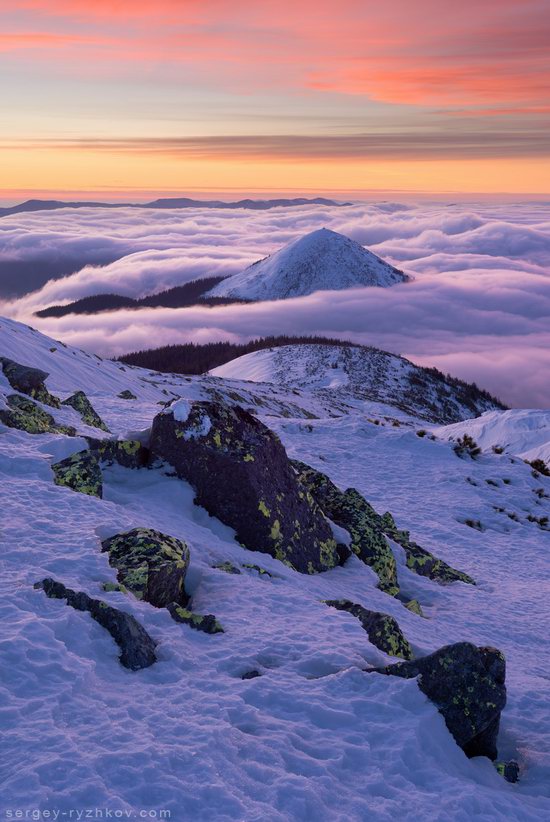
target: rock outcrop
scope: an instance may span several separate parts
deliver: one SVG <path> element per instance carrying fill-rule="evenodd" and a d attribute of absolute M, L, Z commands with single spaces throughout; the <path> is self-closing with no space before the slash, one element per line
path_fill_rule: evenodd
<path fill-rule="evenodd" d="M 378 648 L 389 655 L 402 658 L 409 661 L 413 657 L 411 646 L 403 634 L 397 621 L 392 616 L 379 612 L 371 611 L 359 605 L 346 600 L 327 600 L 326 604 L 339 610 L 346 611 L 359 619 L 363 628 L 367 633 L 370 642 Z"/>
<path fill-rule="evenodd" d="M 418 677 L 418 686 L 437 706 L 457 744 L 462 748 L 468 757 L 486 756 L 493 760 L 497 758 L 497 740 L 501 712 L 506 702 L 505 673 L 505 658 L 501 652 L 492 647 L 477 647 L 471 643 L 463 642 L 444 647 L 429 656 L 368 671 L 407 678 Z"/>
<path fill-rule="evenodd" d="M 342 491 L 324 474 L 301 462 L 293 461 L 293 465 L 298 472 L 299 481 L 306 487 L 325 514 L 338 525 L 347 530 L 351 537 L 350 547 L 352 552 L 366 564 L 372 567 L 379 579 L 378 587 L 393 597 L 399 591 L 395 558 L 387 541 L 379 526 L 379 517 L 369 503 L 353 488 Z"/>
<path fill-rule="evenodd" d="M 172 465 L 178 475 L 192 485 L 196 493 L 196 503 L 236 531 L 236 538 L 245 548 L 270 554 L 300 572 L 311 573 L 327 570 L 338 564 L 339 557 L 330 526 L 310 494 L 300 485 L 282 444 L 275 434 L 251 414 L 239 407 L 216 402 L 187 402 L 181 400 L 155 417 L 151 431 L 150 448 L 152 458 L 158 457 Z"/>
<path fill-rule="evenodd" d="M 189 562 L 189 549 L 185 543 L 173 537 L 152 529 L 137 528 L 130 531 L 118 534 L 102 542 L 102 550 L 109 553 L 109 564 L 117 569 L 117 580 L 138 598 L 160 608 L 171 604 L 186 605 L 188 600 L 184 584 Z"/>
<path fill-rule="evenodd" d="M 0 364 L 6 377 L 13 389 L 22 393 L 26 394 L 36 400 L 59 409 L 60 403 L 59 399 L 50 394 L 45 384 L 45 381 L 49 374 L 39 369 L 24 365 L 4 357 L 0 357 Z"/>
<path fill-rule="evenodd" d="M 84 450 L 51 465 L 54 475 L 55 485 L 67 487 L 77 492 L 101 498 L 103 491 L 102 476 L 100 467 L 96 456 L 88 450 Z"/>
<path fill-rule="evenodd" d="M 93 599 L 83 592 L 77 592 L 50 578 L 45 578 L 41 582 L 37 582 L 34 587 L 44 591 L 48 597 L 58 599 L 65 599 L 68 605 L 79 611 L 89 612 L 93 619 L 108 631 L 121 649 L 120 661 L 123 666 L 132 670 L 138 670 L 151 666 L 156 660 L 155 648 L 156 644 L 150 636 L 133 616 L 117 609 L 100 600 Z"/>
<path fill-rule="evenodd" d="M 62 405 L 70 406 L 78 412 L 85 424 L 104 431 L 109 432 L 108 428 L 92 406 L 88 398 L 84 392 L 79 390 L 66 399 L 62 401 Z"/>
<path fill-rule="evenodd" d="M 224 633 L 223 628 L 214 615 L 210 614 L 202 615 L 195 613 L 180 606 L 175 603 L 171 603 L 167 607 L 173 619 L 177 622 L 185 624 L 192 628 L 209 634 Z"/>
<path fill-rule="evenodd" d="M 24 431 L 30 434 L 53 433 L 59 433 L 71 436 L 76 436 L 76 430 L 72 427 L 58 424 L 51 415 L 31 400 L 18 394 L 13 394 L 6 397 L 7 408 L 0 410 L 0 422 L 9 427 Z"/>

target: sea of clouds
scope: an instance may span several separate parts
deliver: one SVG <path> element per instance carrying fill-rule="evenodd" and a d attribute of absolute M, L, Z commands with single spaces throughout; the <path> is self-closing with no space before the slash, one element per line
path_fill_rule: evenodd
<path fill-rule="evenodd" d="M 514 406 L 549 407 L 550 399 L 550 205 L 545 203 L 491 204 L 383 203 L 340 207 L 307 206 L 260 211 L 197 209 L 160 211 L 145 209 L 82 209 L 13 215 L 0 220 L 0 261 L 52 265 L 64 256 L 83 261 L 71 276 L 46 282 L 40 289 L 11 300 L 0 301 L 0 313 L 27 322 L 50 336 L 106 356 L 178 342 L 228 339 L 237 341 L 270 334 L 321 334 L 346 338 L 392 351 L 480 384 Z M 346 234 L 414 277 L 413 281 L 386 289 L 368 288 L 328 292 L 283 301 L 212 308 L 122 310 L 95 315 L 71 315 L 61 318 L 38 319 L 33 313 L 41 308 L 105 292 L 141 297 L 200 277 L 232 275 L 300 235 L 323 226 Z M 100 258 L 116 260 L 104 265 L 88 266 L 85 261 Z"/>

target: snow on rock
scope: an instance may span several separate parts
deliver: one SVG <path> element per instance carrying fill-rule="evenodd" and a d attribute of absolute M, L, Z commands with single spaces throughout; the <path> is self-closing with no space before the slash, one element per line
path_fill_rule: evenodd
<path fill-rule="evenodd" d="M 527 460 L 541 459 L 550 465 L 550 410 L 528 409 L 513 409 L 503 412 L 486 412 L 477 418 L 434 429 L 434 433 L 440 437 L 456 440 L 461 438 L 466 434 L 472 437 L 483 450 L 498 448 Z"/>
<path fill-rule="evenodd" d="M 255 263 L 240 273 L 230 276 L 209 291 L 206 296 L 240 298 L 248 300 L 274 300 L 302 296 L 321 290 L 339 290 L 361 286 L 373 286 L 386 287 L 409 280 L 407 276 L 369 251 L 353 240 L 329 229 L 323 228 L 312 232 L 292 242 L 268 257 Z"/>

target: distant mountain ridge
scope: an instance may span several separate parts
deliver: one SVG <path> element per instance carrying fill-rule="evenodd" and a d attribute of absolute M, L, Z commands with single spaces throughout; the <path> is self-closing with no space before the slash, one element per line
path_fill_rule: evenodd
<path fill-rule="evenodd" d="M 209 297 L 229 297 L 250 300 L 276 300 L 304 296 L 320 290 L 341 290 L 349 288 L 368 286 L 387 287 L 407 281 L 409 277 L 401 271 L 378 257 L 359 243 L 339 233 L 322 227 L 292 241 L 271 255 L 251 265 L 242 272 L 229 276 L 205 294 Z"/>
<path fill-rule="evenodd" d="M 0 208 L 0 217 L 21 213 L 55 210 L 65 208 L 104 208 L 108 209 L 127 208 L 173 209 L 182 208 L 204 208 L 266 210 L 278 207 L 292 207 L 306 205 L 318 205 L 336 207 L 351 205 L 350 203 L 341 203 L 321 197 L 309 199 L 305 198 L 286 198 L 262 200 L 255 200 L 248 198 L 237 201 L 199 200 L 184 197 L 182 198 L 161 198 L 145 203 L 110 203 L 98 201 L 67 201 L 32 199 L 10 207 Z"/>

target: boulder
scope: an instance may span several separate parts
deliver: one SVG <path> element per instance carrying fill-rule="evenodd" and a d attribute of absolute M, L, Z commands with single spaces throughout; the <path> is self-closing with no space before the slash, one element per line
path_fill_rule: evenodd
<path fill-rule="evenodd" d="M 43 590 L 49 598 L 66 599 L 67 604 L 77 610 L 89 612 L 93 619 L 108 631 L 121 649 L 120 661 L 123 666 L 132 670 L 138 670 L 151 666 L 156 660 L 155 648 L 156 644 L 150 636 L 133 616 L 117 609 L 100 600 L 93 599 L 83 592 L 77 592 L 50 578 L 46 578 L 40 582 L 37 582 L 34 587 Z"/>
<path fill-rule="evenodd" d="M 468 757 L 486 756 L 493 760 L 497 758 L 497 740 L 501 712 L 506 702 L 505 673 L 505 658 L 501 652 L 491 647 L 477 647 L 470 643 L 462 642 L 444 647 L 429 656 L 367 671 L 407 678 L 418 677 L 418 686 L 438 708 L 455 740 Z"/>
<path fill-rule="evenodd" d="M 80 415 L 83 422 L 87 425 L 109 432 L 108 428 L 94 409 L 84 391 L 77 391 L 66 399 L 62 401 L 61 405 L 66 405 L 75 409 Z"/>
<path fill-rule="evenodd" d="M 101 470 L 97 458 L 89 450 L 84 450 L 51 465 L 54 475 L 54 481 L 56 485 L 68 487 L 74 491 L 101 498 L 103 490 Z"/>
<path fill-rule="evenodd" d="M 5 425 L 31 434 L 50 433 L 59 433 L 74 437 L 77 431 L 73 427 L 57 424 L 52 416 L 41 408 L 33 401 L 16 393 L 6 398 L 8 408 L 0 409 L 0 421 Z"/>
<path fill-rule="evenodd" d="M 120 533 L 102 542 L 102 550 L 109 553 L 109 564 L 116 568 L 118 581 L 138 598 L 158 607 L 165 607 L 174 602 L 180 605 L 187 605 L 188 599 L 184 585 L 190 557 L 187 545 L 176 538 L 152 529 L 137 528 L 127 532 Z"/>
<path fill-rule="evenodd" d="M 0 357 L 0 364 L 6 377 L 13 389 L 22 393 L 26 394 L 36 400 L 59 409 L 60 403 L 59 399 L 50 394 L 44 383 L 49 374 L 39 369 L 24 365 L 4 357 Z"/>
<path fill-rule="evenodd" d="M 215 616 L 211 614 L 203 615 L 197 614 L 180 606 L 176 603 L 170 603 L 167 608 L 173 619 L 177 622 L 185 624 L 194 629 L 200 631 L 210 634 L 223 633 L 224 630 L 222 626 L 217 620 Z"/>
<path fill-rule="evenodd" d="M 358 491 L 352 488 L 342 491 L 324 474 L 301 462 L 293 461 L 293 465 L 298 472 L 299 481 L 306 487 L 322 510 L 330 519 L 350 533 L 351 539 L 350 547 L 353 554 L 357 555 L 363 562 L 373 568 L 379 579 L 378 587 L 393 597 L 399 591 L 395 558 L 379 524 L 379 516 L 365 498 L 360 495 Z"/>
<path fill-rule="evenodd" d="M 458 581 L 475 585 L 475 581 L 467 574 L 455 569 L 410 539 L 409 532 L 398 529 L 391 514 L 387 512 L 380 518 L 383 531 L 404 549 L 406 556 L 406 566 L 419 575 L 425 576 L 441 584 L 447 584 Z"/>
<path fill-rule="evenodd" d="M 151 431 L 150 448 L 152 458 L 160 458 L 173 466 L 178 476 L 188 481 L 196 492 L 196 503 L 236 531 L 236 538 L 245 548 L 270 554 L 301 573 L 312 573 L 328 570 L 338 564 L 339 557 L 330 526 L 310 494 L 299 483 L 284 448 L 276 435 L 253 415 L 237 406 L 231 406 L 218 401 L 190 403 L 179 401 L 155 417 Z"/>
<path fill-rule="evenodd" d="M 139 440 L 129 440 L 99 439 L 90 437 L 86 437 L 92 451 L 98 458 L 100 462 L 109 465 L 118 464 L 124 467 L 133 469 L 146 467 L 148 465 L 149 457 L 148 449 L 143 446 Z"/>
<path fill-rule="evenodd" d="M 369 610 L 359 605 L 346 600 L 327 600 L 326 604 L 337 609 L 346 611 L 359 619 L 363 628 L 367 633 L 370 642 L 378 648 L 389 655 L 402 658 L 409 661 L 413 656 L 411 648 L 394 617 L 386 614 Z"/>

